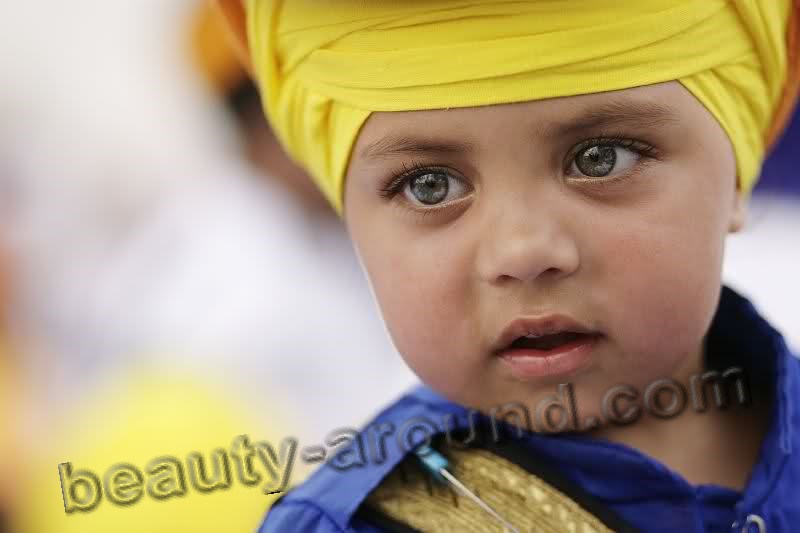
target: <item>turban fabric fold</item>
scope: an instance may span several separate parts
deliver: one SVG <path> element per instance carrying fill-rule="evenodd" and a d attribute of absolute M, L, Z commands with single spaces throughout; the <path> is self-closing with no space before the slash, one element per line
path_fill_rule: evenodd
<path fill-rule="evenodd" d="M 307 169 L 338 212 L 342 213 L 345 172 L 360 128 L 372 112 L 435 109 L 502 104 L 623 89 L 678 79 L 709 111 L 727 133 L 734 150 L 740 188 L 747 194 L 757 179 L 767 148 L 778 136 L 795 103 L 800 75 L 800 0 L 647 0 L 639 1 L 593 0 L 486 0 L 482 2 L 450 0 L 241 0 L 245 19 L 238 25 L 246 29 L 250 68 L 260 86 L 266 114 L 287 152 Z"/>

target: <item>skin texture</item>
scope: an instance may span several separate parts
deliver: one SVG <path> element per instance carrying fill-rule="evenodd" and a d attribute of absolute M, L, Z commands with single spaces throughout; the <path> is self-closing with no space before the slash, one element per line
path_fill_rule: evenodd
<path fill-rule="evenodd" d="M 733 147 L 714 117 L 677 81 L 627 90 L 488 107 L 373 114 L 364 126 L 352 154 L 345 185 L 345 219 L 396 347 L 409 365 L 426 384 L 457 403 L 485 410 L 513 401 L 533 407 L 561 383 L 572 382 L 581 419 L 600 414 L 601 397 L 608 389 L 623 382 L 642 392 L 655 380 L 671 377 L 686 385 L 691 374 L 702 370 L 703 341 L 718 302 L 725 237 L 743 225 L 744 202 L 737 190 Z M 701 432 L 697 440 L 710 446 L 730 441 L 733 426 L 762 427 L 758 417 L 736 414 L 726 418 L 708 414 L 681 416 L 666 423 L 645 419 L 631 426 L 598 428 L 598 436 L 630 444 L 666 462 L 694 482 L 711 481 L 741 487 L 756 456 L 761 429 L 728 456 L 743 468 L 697 468 L 698 461 L 670 451 L 681 427 Z M 521 378 L 491 348 L 507 323 L 520 316 L 567 315 L 601 335 L 587 364 L 572 373 L 542 378 Z M 406 185 L 394 193 L 380 194 L 388 182 L 410 169 L 410 177 L 432 173 L 448 184 L 448 195 L 437 205 L 423 205 Z M 616 166 L 607 177 L 587 177 L 573 161 L 582 150 L 611 138 L 625 139 L 615 150 Z M 631 115 L 629 120 L 609 120 L 604 110 L 617 117 Z"/>

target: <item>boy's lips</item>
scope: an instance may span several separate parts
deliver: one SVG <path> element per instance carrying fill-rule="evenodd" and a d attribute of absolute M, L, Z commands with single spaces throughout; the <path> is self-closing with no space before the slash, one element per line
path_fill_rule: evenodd
<path fill-rule="evenodd" d="M 579 369 L 589 362 L 592 349 L 602 335 L 598 332 L 592 330 L 570 317 L 562 315 L 549 315 L 540 317 L 521 317 L 514 320 L 502 331 L 493 346 L 493 354 L 499 357 L 510 367 L 513 374 L 520 378 L 531 378 L 569 374 Z"/>

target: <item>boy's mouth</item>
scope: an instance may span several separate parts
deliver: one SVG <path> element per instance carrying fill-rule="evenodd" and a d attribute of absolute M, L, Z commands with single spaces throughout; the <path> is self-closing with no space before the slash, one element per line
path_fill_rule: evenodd
<path fill-rule="evenodd" d="M 560 315 L 550 315 L 543 317 L 521 317 L 511 322 L 503 331 L 494 344 L 493 353 L 505 362 L 517 377 L 528 378 L 568 374 L 580 369 L 589 361 L 593 346 L 602 336 L 599 332 L 593 331 L 571 318 Z"/>
<path fill-rule="evenodd" d="M 543 335 L 544 336 L 528 335 L 519 337 L 510 344 L 508 349 L 530 349 L 543 351 L 547 351 L 578 341 L 587 336 L 587 334 L 576 332 L 566 331 L 553 334 Z"/>

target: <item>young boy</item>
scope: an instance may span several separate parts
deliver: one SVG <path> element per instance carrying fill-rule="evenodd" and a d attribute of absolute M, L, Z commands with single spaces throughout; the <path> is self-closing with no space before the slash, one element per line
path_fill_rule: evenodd
<path fill-rule="evenodd" d="M 725 236 L 742 228 L 746 202 L 767 148 L 775 141 L 795 102 L 798 86 L 800 1 L 655 0 L 646 2 L 562 1 L 293 1 L 249 0 L 222 3 L 249 56 L 270 120 L 287 150 L 308 169 L 348 226 L 398 351 L 426 385 L 390 405 L 359 436 L 330 443 L 350 442 L 307 482 L 284 497 L 268 514 L 262 531 L 491 530 L 552 531 L 792 531 L 800 521 L 800 505 L 793 490 L 800 481 L 800 418 L 794 405 L 800 396 L 800 366 L 781 338 L 744 299 L 720 283 Z M 433 476 L 417 475 L 419 464 Z"/>

